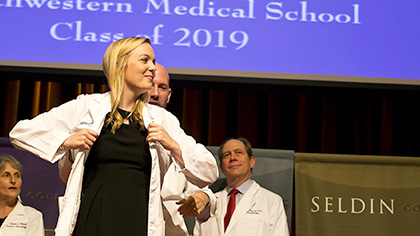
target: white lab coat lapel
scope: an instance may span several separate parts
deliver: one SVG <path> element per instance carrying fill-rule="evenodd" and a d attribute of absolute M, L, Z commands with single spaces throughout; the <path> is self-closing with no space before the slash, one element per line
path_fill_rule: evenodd
<path fill-rule="evenodd" d="M 147 128 L 150 123 L 155 123 L 155 117 L 152 117 L 152 114 L 150 113 L 148 107 L 150 106 L 147 104 L 145 104 L 143 110 L 142 109 L 143 121 L 146 128 Z"/>
<path fill-rule="evenodd" d="M 149 146 L 152 158 L 157 157 L 159 158 L 156 161 L 152 160 L 152 170 L 154 163 L 158 165 L 160 169 L 160 177 L 159 181 L 161 187 L 163 181 L 160 181 L 160 179 L 163 179 L 166 172 L 172 162 L 172 159 L 161 160 L 163 158 L 167 158 L 171 156 L 169 151 L 164 148 L 159 142 L 149 142 Z M 162 112 L 167 112 L 164 109 L 154 105 L 145 104 L 142 111 L 143 119 L 144 124 L 146 128 L 152 123 L 158 124 L 159 125 L 163 125 L 163 121 Z M 163 153 L 167 153 L 167 155 L 162 155 Z M 167 131 L 169 134 L 168 130 Z"/>
<path fill-rule="evenodd" d="M 75 158 L 68 180 L 63 204 L 63 208 L 60 213 L 56 229 L 56 236 L 64 235 L 68 235 L 68 233 L 73 231 L 76 221 L 80 204 L 80 196 L 83 178 L 84 164 L 88 155 L 89 151 L 78 152 Z M 81 123 L 79 127 L 86 125 L 86 128 L 94 130 L 99 134 L 103 125 L 106 114 L 111 110 L 110 97 L 110 92 L 104 99 L 94 100 L 98 103 L 88 104 L 88 111 L 85 116 L 81 119 Z M 72 213 L 76 212 L 76 214 Z"/>
<path fill-rule="evenodd" d="M 9 223 L 14 222 L 16 222 L 17 218 L 22 217 L 25 215 L 25 211 L 23 205 L 18 201 L 15 207 L 9 215 L 5 220 L 3 223 L 1 228 L 6 227 Z"/>
<path fill-rule="evenodd" d="M 88 128 L 90 128 L 94 130 L 99 133 L 100 133 L 102 127 L 104 123 L 106 114 L 111 111 L 111 108 L 110 93 L 107 93 L 106 97 L 98 100 L 94 99 L 96 103 L 89 106 L 89 112 L 87 115 L 88 117 L 89 115 L 92 120 L 92 126 Z"/>
<path fill-rule="evenodd" d="M 236 206 L 231 218 L 230 222 L 226 230 L 225 235 L 229 235 L 230 231 L 234 228 L 236 224 L 240 222 L 241 218 L 255 205 L 257 199 L 256 199 L 255 195 L 258 189 L 259 189 L 259 185 L 253 181 L 253 182 L 251 186 Z"/>
<path fill-rule="evenodd" d="M 151 219 L 162 219 L 163 223 L 162 207 L 161 203 L 157 204 L 155 203 L 160 202 L 161 179 L 163 178 L 161 165 L 160 164 L 160 154 L 158 149 L 163 148 L 159 143 L 155 142 L 149 142 L 149 148 L 152 160 L 152 173 L 158 171 L 155 169 L 160 168 L 160 175 L 151 175 L 150 182 L 149 197 L 149 206 L 157 206 L 151 210 L 153 208 L 149 208 L 149 212 L 148 222 L 149 234 L 154 235 L 162 234 L 164 231 L 164 226 L 157 222 L 156 222 Z M 161 117 L 157 116 L 155 111 L 153 113 L 153 106 L 146 104 L 145 103 L 142 112 L 143 120 L 146 130 L 151 123 L 162 124 Z"/>
<path fill-rule="evenodd" d="M 228 192 L 227 191 L 227 186 L 226 188 L 222 190 L 218 196 L 216 210 L 217 208 L 216 216 L 219 234 L 220 235 L 224 235 L 224 218 L 226 214 L 227 208 L 227 204 L 228 204 L 227 200 L 227 196 Z"/>
<path fill-rule="evenodd" d="M 144 125 L 146 129 L 148 128 L 149 124 L 154 123 L 160 124 L 161 122 L 153 116 L 153 113 L 149 111 L 149 106 L 148 104 L 144 104 L 144 106 L 142 110 L 142 113 Z M 155 165 L 159 165 L 159 159 L 155 160 L 158 155 L 157 147 L 157 143 L 155 142 L 150 142 L 149 144 L 149 148 L 152 159 L 152 170 L 156 169 L 155 168 Z M 154 183 L 150 183 L 151 187 L 153 184 Z M 153 179 L 150 180 L 153 181 Z M 159 181 L 160 183 L 160 178 Z"/>

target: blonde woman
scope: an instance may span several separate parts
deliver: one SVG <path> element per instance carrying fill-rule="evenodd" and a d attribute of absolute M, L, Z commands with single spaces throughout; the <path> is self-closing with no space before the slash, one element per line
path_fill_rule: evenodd
<path fill-rule="evenodd" d="M 156 69 L 154 52 L 148 39 L 132 37 L 119 40 L 111 44 L 105 53 L 102 65 L 111 91 L 105 94 L 81 95 L 76 99 L 29 120 L 20 121 L 10 133 L 11 142 L 18 148 L 29 151 L 52 163 L 60 159 L 60 176 L 67 184 L 65 195 L 60 201 L 60 214 L 56 229 L 56 236 L 65 235 L 140 235 L 159 236 L 164 235 L 164 228 L 160 189 L 163 177 L 169 165 L 174 162 L 179 170 L 192 183 L 202 187 L 214 182 L 218 175 L 216 163 L 212 155 L 205 147 L 183 132 L 176 117 L 162 108 L 144 103 L 148 93 L 151 88 Z"/>

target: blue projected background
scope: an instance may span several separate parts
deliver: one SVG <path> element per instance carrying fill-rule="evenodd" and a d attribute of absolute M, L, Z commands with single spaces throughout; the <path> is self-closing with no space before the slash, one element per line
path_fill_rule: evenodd
<path fill-rule="evenodd" d="M 369 80 L 376 78 L 405 81 L 404 83 L 420 84 L 420 18 L 417 13 L 420 8 L 420 1 L 374 0 L 370 1 L 350 0 L 299 1 L 295 0 L 238 0 L 232 1 L 218 0 L 67 0 L 0 0 L 0 65 L 8 65 L 14 61 L 16 66 L 34 62 L 47 65 L 71 66 L 76 64 L 101 65 L 103 54 L 110 43 L 123 37 L 134 36 L 149 37 L 155 50 L 157 61 L 170 68 L 202 70 L 210 74 L 214 71 L 223 72 L 251 72 L 252 76 L 263 77 L 267 75 L 273 78 L 308 77 L 315 75 L 336 76 L 337 80 L 353 77 Z"/>

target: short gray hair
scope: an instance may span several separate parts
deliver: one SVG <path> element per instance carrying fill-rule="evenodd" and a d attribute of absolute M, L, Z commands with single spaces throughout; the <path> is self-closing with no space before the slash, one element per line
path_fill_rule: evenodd
<path fill-rule="evenodd" d="M 8 155 L 1 155 L 0 158 L 0 171 L 3 171 L 5 169 L 6 165 L 6 164 L 10 164 L 12 167 L 20 172 L 20 175 L 22 175 L 23 169 L 23 167 L 20 162 L 13 157 L 14 156 Z"/>

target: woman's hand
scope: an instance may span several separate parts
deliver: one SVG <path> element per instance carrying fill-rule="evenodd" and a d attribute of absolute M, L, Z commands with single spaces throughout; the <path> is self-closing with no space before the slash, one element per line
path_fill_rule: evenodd
<path fill-rule="evenodd" d="M 157 124 L 153 123 L 150 123 L 147 129 L 148 131 L 148 135 L 146 138 L 146 142 L 154 141 L 158 141 L 164 148 L 170 151 L 175 151 L 180 148 L 178 143 L 170 137 L 170 136 L 163 127 Z"/>
<path fill-rule="evenodd" d="M 147 129 L 148 131 L 148 135 L 146 138 L 146 142 L 148 143 L 152 141 L 157 141 L 167 150 L 169 150 L 179 165 L 181 169 L 184 168 L 184 162 L 182 158 L 182 154 L 180 146 L 175 140 L 171 138 L 171 137 L 162 126 L 154 123 L 150 123 Z"/>
<path fill-rule="evenodd" d="M 98 137 L 98 133 L 90 129 L 83 129 L 67 138 L 63 143 L 62 146 L 65 149 L 84 149 L 89 150 Z"/>

